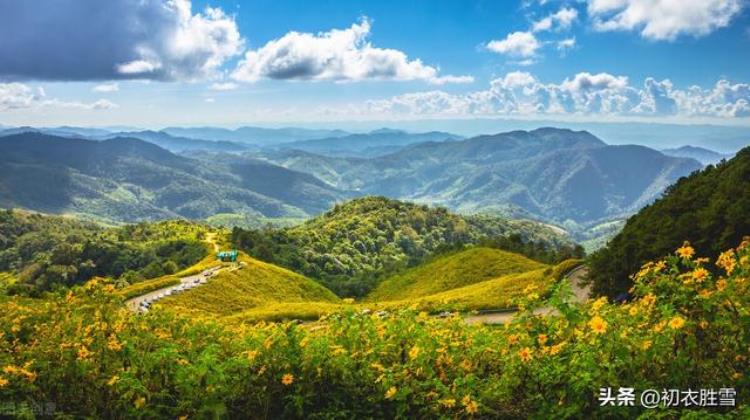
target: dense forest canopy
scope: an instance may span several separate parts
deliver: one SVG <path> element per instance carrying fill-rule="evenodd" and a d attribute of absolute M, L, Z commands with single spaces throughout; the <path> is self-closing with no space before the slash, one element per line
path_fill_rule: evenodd
<path fill-rule="evenodd" d="M 750 233 L 750 148 L 744 148 L 732 159 L 714 166 L 710 165 L 703 170 L 681 179 L 666 190 L 662 198 L 644 208 L 628 220 L 623 230 L 608 243 L 607 247 L 596 252 L 590 257 L 591 275 L 595 293 L 616 296 L 626 291 L 631 283 L 629 276 L 638 271 L 642 264 L 667 254 L 679 247 L 687 240 L 699 255 L 715 259 L 724 250 L 741 241 L 743 236 Z"/>
<path fill-rule="evenodd" d="M 235 228 L 232 233 L 232 243 L 256 258 L 284 266 L 318 280 L 340 296 L 363 296 L 386 274 L 423 262 L 432 255 L 460 248 L 469 244 L 480 244 L 516 251 L 546 262 L 553 262 L 582 254 L 582 249 L 549 228 L 536 223 L 512 221 L 488 216 L 458 216 L 443 209 L 392 200 L 382 197 L 366 197 L 337 205 L 330 211 L 299 226 L 281 229 L 272 228 L 249 230 Z"/>
<path fill-rule="evenodd" d="M 116 278 L 120 285 L 126 285 L 144 279 L 173 273 L 198 261 L 207 254 L 206 245 L 200 242 L 204 237 L 206 228 L 197 224 L 181 221 L 168 221 L 150 224 L 143 223 L 114 228 L 107 228 L 65 217 L 43 215 L 15 210 L 1 210 L 0 215 L 0 272 L 14 272 L 17 281 L 7 286 L 10 292 L 35 295 L 42 292 L 83 283 L 95 276 Z"/>

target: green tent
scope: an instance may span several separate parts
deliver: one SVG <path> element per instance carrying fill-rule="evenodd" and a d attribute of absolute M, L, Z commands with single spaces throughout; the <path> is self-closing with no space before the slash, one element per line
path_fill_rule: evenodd
<path fill-rule="evenodd" d="M 218 259 L 224 262 L 237 262 L 238 252 L 237 250 L 232 250 L 230 251 L 221 251 L 217 253 L 217 259 Z"/>

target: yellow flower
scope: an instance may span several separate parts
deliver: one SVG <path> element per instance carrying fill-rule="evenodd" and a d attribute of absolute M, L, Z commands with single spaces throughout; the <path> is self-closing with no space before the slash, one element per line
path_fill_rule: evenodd
<path fill-rule="evenodd" d="M 591 327 L 592 331 L 598 334 L 602 334 L 602 333 L 606 332 L 608 324 L 605 320 L 598 316 L 594 316 L 589 322 L 589 326 Z"/>
<path fill-rule="evenodd" d="M 533 356 L 532 351 L 529 347 L 525 347 L 517 352 L 522 361 L 527 362 L 531 360 Z"/>
<path fill-rule="evenodd" d="M 676 250 L 676 254 L 682 258 L 689 259 L 693 257 L 695 253 L 695 251 L 689 244 L 689 242 L 685 241 L 682 247 Z"/>
<path fill-rule="evenodd" d="M 86 347 L 87 346 L 81 346 L 78 351 L 77 354 L 77 358 L 80 360 L 84 360 L 88 358 L 91 353 L 90 352 Z"/>
<path fill-rule="evenodd" d="M 118 382 L 119 380 L 119 376 L 116 375 L 112 377 L 107 383 L 108 386 L 112 386 Z"/>
<path fill-rule="evenodd" d="M 245 352 L 246 358 L 247 356 L 248 361 L 252 362 L 258 356 L 259 352 L 255 350 L 250 350 Z"/>
<path fill-rule="evenodd" d="M 286 386 L 287 386 L 291 385 L 294 381 L 294 377 L 292 374 L 288 373 L 282 376 L 281 383 Z"/>
<path fill-rule="evenodd" d="M 598 311 L 603 305 L 607 303 L 607 297 L 602 297 L 598 299 L 592 304 L 592 307 L 593 311 Z"/>
<path fill-rule="evenodd" d="M 720 291 L 724 290 L 727 286 L 727 281 L 724 279 L 719 279 L 716 283 L 716 287 L 718 291 Z"/>
<path fill-rule="evenodd" d="M 397 392 L 397 388 L 394 386 L 392 386 L 386 391 L 385 396 L 386 399 L 391 399 L 394 397 Z"/>
<path fill-rule="evenodd" d="M 561 342 L 557 344 L 550 347 L 549 353 L 552 355 L 556 355 L 557 354 L 561 351 L 565 344 L 564 342 Z"/>
<path fill-rule="evenodd" d="M 446 408 L 451 408 L 455 406 L 456 402 L 456 400 L 454 399 L 442 399 L 440 400 L 439 401 L 440 405 Z"/>
<path fill-rule="evenodd" d="M 669 322 L 669 326 L 673 329 L 678 329 L 682 328 L 685 324 L 685 319 L 679 316 L 674 316 Z"/>
<path fill-rule="evenodd" d="M 409 352 L 409 358 L 413 360 L 417 358 L 420 352 L 420 350 L 418 346 L 413 346 Z"/>
<path fill-rule="evenodd" d="M 2 388 L 8 385 L 9 381 L 4 378 L 0 377 L 0 388 Z"/>
<path fill-rule="evenodd" d="M 643 342 L 641 347 L 643 351 L 644 350 L 648 350 L 652 345 L 652 341 L 651 340 L 647 340 Z"/>
<path fill-rule="evenodd" d="M 638 307 L 636 306 L 631 306 L 629 310 L 629 315 L 632 316 L 636 316 L 638 313 Z"/>
<path fill-rule="evenodd" d="M 378 371 L 382 372 L 386 369 L 384 367 L 381 363 L 375 362 L 374 362 L 369 366 L 372 368 Z"/>
<path fill-rule="evenodd" d="M 700 298 L 709 298 L 712 293 L 707 289 L 703 289 L 698 293 Z"/>
<path fill-rule="evenodd" d="M 538 343 L 541 345 L 547 344 L 546 343 L 549 337 L 545 334 L 539 334 L 538 339 Z"/>
<path fill-rule="evenodd" d="M 465 406 L 465 411 L 469 414 L 473 414 L 477 413 L 478 409 L 478 404 L 474 401 L 469 401 Z"/>
<path fill-rule="evenodd" d="M 717 260 L 716 265 L 724 269 L 727 274 L 731 274 L 735 270 L 736 262 L 734 250 L 729 250 L 722 253 Z"/>
<path fill-rule="evenodd" d="M 705 268 L 700 267 L 693 271 L 692 276 L 693 279 L 698 282 L 702 282 L 703 281 L 708 277 L 709 273 Z"/>
<path fill-rule="evenodd" d="M 145 397 L 141 397 L 137 399 L 136 399 L 134 403 L 134 406 L 138 409 L 139 409 L 145 406 L 146 402 L 146 401 Z"/>
<path fill-rule="evenodd" d="M 646 306 L 650 306 L 654 304 L 656 300 L 656 296 L 651 293 L 647 294 L 641 298 L 641 303 Z"/>
<path fill-rule="evenodd" d="M 508 344 L 514 344 L 518 342 L 518 335 L 514 334 L 512 334 L 507 337 Z"/>
<path fill-rule="evenodd" d="M 702 329 L 706 329 L 708 327 L 709 323 L 705 320 L 701 320 L 699 323 L 699 327 Z"/>
<path fill-rule="evenodd" d="M 122 346 L 114 335 L 111 335 L 108 341 L 107 347 L 111 350 L 116 352 L 121 350 Z"/>

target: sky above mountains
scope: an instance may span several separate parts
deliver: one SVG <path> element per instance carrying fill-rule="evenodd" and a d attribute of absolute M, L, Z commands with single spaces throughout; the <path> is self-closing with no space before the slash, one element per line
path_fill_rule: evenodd
<path fill-rule="evenodd" d="M 0 1 L 0 125 L 132 125 L 144 127 L 175 125 L 303 124 L 325 122 L 492 118 L 598 121 L 709 122 L 717 124 L 750 124 L 750 2 L 743 0 L 656 0 L 390 1 L 319 1 L 261 0 L 249 2 L 168 0 L 44 0 L 36 2 Z"/>

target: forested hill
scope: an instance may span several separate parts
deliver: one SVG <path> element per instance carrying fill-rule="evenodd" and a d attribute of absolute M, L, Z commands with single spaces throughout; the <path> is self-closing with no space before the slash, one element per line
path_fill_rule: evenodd
<path fill-rule="evenodd" d="M 111 277 L 118 286 L 124 286 L 146 279 L 174 273 L 193 264 L 208 254 L 207 246 L 202 242 L 210 228 L 186 221 L 166 221 L 149 224 L 145 223 L 114 228 L 106 228 L 67 217 L 51 216 L 15 210 L 0 210 L 0 273 L 7 273 L 13 280 L 10 284 L 2 282 L 0 288 L 7 288 L 13 293 L 37 295 L 43 292 L 81 284 L 96 276 Z"/>
<path fill-rule="evenodd" d="M 638 271 L 642 264 L 669 254 L 682 245 L 685 240 L 689 240 L 697 255 L 710 257 L 713 261 L 722 252 L 739 244 L 744 235 L 750 234 L 750 148 L 742 149 L 733 159 L 714 166 L 710 165 L 703 170 L 681 180 L 667 189 L 663 197 L 640 211 L 629 219 L 621 232 L 610 241 L 608 245 L 591 256 L 591 277 L 594 282 L 595 292 L 614 296 L 627 290 L 630 284 L 629 275 Z"/>
<path fill-rule="evenodd" d="M 582 253 L 568 239 L 542 224 L 525 221 L 512 221 L 490 216 L 460 216 L 449 212 L 443 208 L 436 208 L 377 197 L 365 197 L 337 205 L 331 210 L 299 226 L 283 229 L 247 230 L 236 228 L 231 236 L 235 244 L 256 258 L 284 266 L 318 280 L 341 296 L 363 296 L 385 274 L 422 262 L 432 255 L 468 244 L 482 243 L 523 253 L 539 260 L 551 261 Z"/>
<path fill-rule="evenodd" d="M 73 213 L 97 219 L 118 222 L 180 218 L 203 219 L 219 213 L 244 214 L 256 217 L 307 217 L 329 208 L 333 203 L 346 197 L 344 193 L 312 176 L 264 162 L 241 158 L 230 161 L 198 160 L 176 155 L 153 144 L 137 139 L 125 138 L 97 141 L 53 136 L 32 132 L 0 137 L 0 207 L 15 207 L 51 213 Z M 289 192 L 294 194 L 290 201 Z"/>

